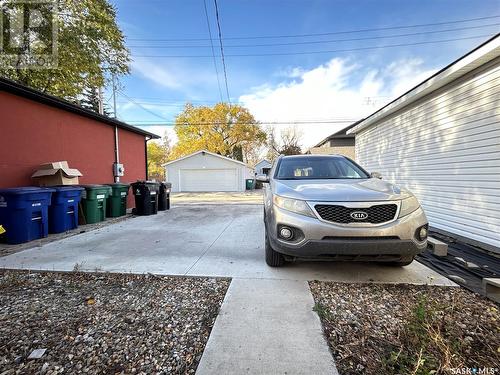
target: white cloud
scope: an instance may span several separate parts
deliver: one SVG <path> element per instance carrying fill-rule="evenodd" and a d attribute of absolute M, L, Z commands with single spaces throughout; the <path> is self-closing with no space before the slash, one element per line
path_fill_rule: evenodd
<path fill-rule="evenodd" d="M 335 58 L 311 70 L 306 71 L 298 67 L 289 69 L 288 76 L 291 81 L 272 86 L 268 85 L 262 85 L 253 89 L 250 93 L 240 96 L 239 101 L 249 109 L 259 121 L 276 121 L 283 122 L 288 121 L 338 119 L 347 119 L 358 120 L 368 115 L 393 98 L 400 95 L 433 73 L 433 71 L 424 68 L 421 60 L 413 59 L 397 61 L 382 69 L 371 69 L 344 59 Z M 340 124 L 308 124 L 299 126 L 303 133 L 303 146 L 307 148 L 312 146 L 328 135 L 348 125 L 350 123 Z M 278 129 L 286 127 L 279 125 Z"/>
<path fill-rule="evenodd" d="M 140 59 L 142 60 L 132 62 L 132 68 L 137 71 L 146 78 L 152 81 L 161 86 L 171 89 L 177 89 L 181 87 L 181 81 L 177 75 L 163 67 L 144 59 Z"/>
<path fill-rule="evenodd" d="M 161 87 L 182 93 L 195 100 L 200 95 L 204 96 L 204 91 L 210 91 L 217 86 L 217 80 L 215 74 L 208 68 L 197 66 L 192 66 L 185 63 L 180 63 L 177 61 L 168 60 L 168 64 L 161 64 L 145 58 L 141 58 L 132 62 L 132 67 L 133 73 L 137 72 L 145 78 Z"/>

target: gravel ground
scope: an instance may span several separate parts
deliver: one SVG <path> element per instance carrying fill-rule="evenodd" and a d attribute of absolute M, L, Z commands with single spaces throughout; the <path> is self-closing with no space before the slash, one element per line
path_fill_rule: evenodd
<path fill-rule="evenodd" d="M 500 374 L 500 321 L 499 306 L 483 297 L 462 288 L 406 285 L 352 284 L 312 281 L 310 285 L 315 301 L 315 309 L 322 321 L 326 338 L 334 356 L 339 371 L 342 375 L 355 374 L 372 374 L 376 375 L 393 374 Z M 486 368 L 489 372 L 478 372 Z"/>
<path fill-rule="evenodd" d="M 69 273 L 30 273 L 22 271 L 0 271 L 0 374 L 35 373 L 50 374 L 63 373 L 116 374 L 152 373 L 190 374 L 195 372 L 229 284 L 229 279 L 172 277 L 150 275 Z M 40 359 L 27 359 L 34 349 L 47 349 Z"/>

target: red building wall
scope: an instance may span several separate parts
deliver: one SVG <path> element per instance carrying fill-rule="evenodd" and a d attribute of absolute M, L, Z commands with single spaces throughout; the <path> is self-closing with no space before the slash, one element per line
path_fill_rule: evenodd
<path fill-rule="evenodd" d="M 138 180 L 146 180 L 146 158 L 145 137 L 125 130 L 119 129 L 119 146 L 120 162 L 125 166 L 125 172 L 124 176 L 120 178 L 120 182 L 132 183 Z M 134 198 L 130 188 L 128 199 L 128 207 L 135 207 Z"/>
<path fill-rule="evenodd" d="M 54 161 L 67 160 L 70 167 L 79 169 L 84 176 L 79 179 L 82 184 L 94 183 L 101 184 L 113 182 L 112 166 L 115 160 L 114 149 L 114 127 L 95 120 L 4 92 L 0 92 L 0 188 L 33 185 L 37 184 L 30 177 L 40 164 Z M 126 175 L 120 179 L 124 182 L 132 182 L 138 179 L 145 179 L 146 169 L 145 140 L 144 136 L 119 128 L 120 162 L 124 164 Z M 132 197 L 129 198 L 129 205 L 133 203 Z"/>

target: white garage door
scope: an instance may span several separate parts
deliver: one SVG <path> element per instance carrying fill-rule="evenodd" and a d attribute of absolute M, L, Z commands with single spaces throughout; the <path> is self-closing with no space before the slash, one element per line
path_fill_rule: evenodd
<path fill-rule="evenodd" d="M 238 184 L 237 169 L 180 169 L 180 191 L 192 192 L 201 191 L 239 191 Z"/>

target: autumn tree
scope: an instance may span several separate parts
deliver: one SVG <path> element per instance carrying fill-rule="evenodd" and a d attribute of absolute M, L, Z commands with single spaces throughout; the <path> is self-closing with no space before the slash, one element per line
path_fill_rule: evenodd
<path fill-rule="evenodd" d="M 281 147 L 280 154 L 287 155 L 299 155 L 302 153 L 301 146 L 302 133 L 296 126 L 292 126 L 282 130 L 280 134 Z"/>
<path fill-rule="evenodd" d="M 293 126 L 288 127 L 281 130 L 279 138 L 276 137 L 274 128 L 270 126 L 267 129 L 267 151 L 266 158 L 271 161 L 275 159 L 279 155 L 298 155 L 302 153 L 301 146 L 302 133 L 297 127 Z"/>
<path fill-rule="evenodd" d="M 265 148 L 266 146 L 265 157 L 266 159 L 272 162 L 273 161 L 279 156 L 279 151 L 280 151 L 277 139 L 276 140 L 275 130 L 273 126 L 269 125 L 266 128 L 266 143 Z"/>
<path fill-rule="evenodd" d="M 238 105 L 231 105 L 224 103 L 219 103 L 212 107 L 206 106 L 195 107 L 191 104 L 186 104 L 183 112 L 176 117 L 174 128 L 178 138 L 178 142 L 173 149 L 173 154 L 176 158 L 202 149 L 239 160 L 247 162 L 253 157 L 254 150 L 259 149 L 265 142 L 267 136 L 248 109 Z"/>
<path fill-rule="evenodd" d="M 165 169 L 162 165 L 170 160 L 171 148 L 171 143 L 169 138 L 167 132 L 165 132 L 164 137 L 160 140 L 153 140 L 148 142 L 147 147 L 148 179 L 154 179 L 158 181 L 165 181 Z"/>
<path fill-rule="evenodd" d="M 43 69 L 25 69 L 19 65 L 22 58 L 38 53 L 49 52 L 35 49 L 27 42 L 35 37 L 34 33 L 39 33 L 36 40 L 51 40 L 52 34 L 52 16 L 44 18 L 40 27 L 35 30 L 25 29 L 21 38 L 25 42 L 14 51 L 14 55 L 18 55 L 18 63 L 14 66 L 0 68 L 0 75 L 44 92 L 78 103 L 88 95 L 95 95 L 97 88 L 104 87 L 110 82 L 113 75 L 117 77 L 129 73 L 129 52 L 125 45 L 124 36 L 116 21 L 116 8 L 107 0 L 57 0 L 58 13 L 54 15 L 57 26 L 57 68 Z M 6 2 L 5 7 L 11 12 L 23 12 L 23 2 Z"/>

